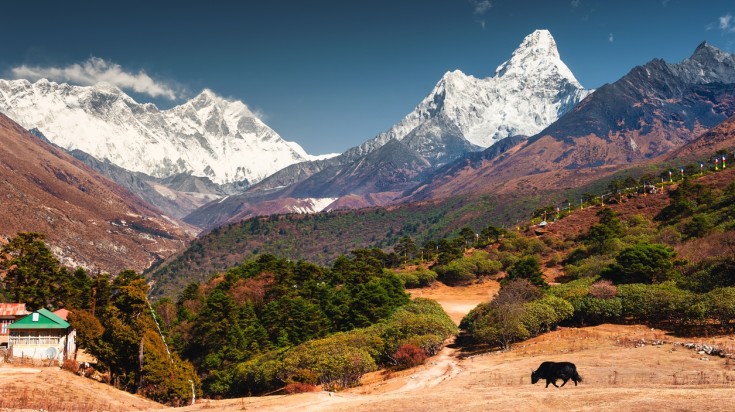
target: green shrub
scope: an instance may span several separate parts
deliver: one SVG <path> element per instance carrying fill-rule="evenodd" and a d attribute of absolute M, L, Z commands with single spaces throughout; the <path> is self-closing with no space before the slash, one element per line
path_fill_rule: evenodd
<path fill-rule="evenodd" d="M 709 311 L 709 315 L 717 319 L 724 328 L 729 328 L 732 321 L 735 317 L 735 287 L 726 287 L 712 290 L 706 294 L 706 300 Z"/>
<path fill-rule="evenodd" d="M 622 315 L 643 322 L 656 324 L 665 323 L 681 323 L 687 321 L 687 305 L 692 302 L 691 292 L 685 291 L 677 288 L 672 281 L 655 285 L 637 284 L 627 284 L 618 286 L 618 294 L 622 302 Z"/>
<path fill-rule="evenodd" d="M 673 271 L 675 252 L 667 246 L 660 244 L 652 244 L 644 242 L 624 249 L 618 255 L 615 262 L 602 272 L 602 277 L 609 279 L 617 283 L 660 283 L 671 279 L 674 275 Z"/>
<path fill-rule="evenodd" d="M 690 238 L 696 238 L 703 237 L 709 233 L 714 228 L 714 224 L 712 220 L 709 215 L 700 213 L 693 216 L 690 221 L 684 224 L 682 232 L 684 235 Z"/>
<path fill-rule="evenodd" d="M 547 295 L 540 299 L 525 304 L 522 319 L 523 324 L 526 330 L 533 336 L 555 329 L 558 324 L 564 320 L 571 318 L 574 312 L 573 306 L 568 302 L 558 297 L 551 295 Z"/>
<path fill-rule="evenodd" d="M 615 261 L 611 258 L 600 255 L 595 255 L 579 260 L 575 263 L 567 263 L 564 267 L 564 271 L 567 277 L 573 279 L 577 279 L 595 277 L 599 276 L 604 270 Z"/>
<path fill-rule="evenodd" d="M 403 270 L 395 272 L 396 276 L 398 276 L 403 284 L 407 288 L 416 288 L 429 286 L 437 279 L 438 275 L 435 271 L 421 267 L 420 267 L 415 270 Z"/>
<path fill-rule="evenodd" d="M 477 279 L 476 274 L 472 271 L 473 266 L 461 259 L 457 259 L 452 261 L 445 265 L 436 266 L 434 269 L 438 275 L 438 278 L 444 283 L 448 285 L 461 285 L 470 283 Z"/>
<path fill-rule="evenodd" d="M 325 338 L 304 343 L 287 352 L 283 361 L 283 366 L 286 371 L 292 371 L 286 380 L 290 380 L 299 370 L 307 370 L 316 374 L 316 383 L 330 389 L 338 389 L 350 387 L 358 384 L 361 377 L 366 373 L 378 369 L 375 361 L 367 350 L 340 344 L 336 339 Z"/>
<path fill-rule="evenodd" d="M 576 311 L 581 323 L 591 325 L 618 320 L 622 313 L 622 300 L 619 298 L 597 298 L 589 296 L 580 300 Z"/>
<path fill-rule="evenodd" d="M 714 289 L 724 287 L 735 286 L 735 257 L 731 256 L 723 256 L 705 260 L 689 267 L 686 272 L 685 276 L 681 279 L 679 283 L 683 288 L 697 292 L 707 292 Z"/>
<path fill-rule="evenodd" d="M 490 259 L 490 253 L 483 251 L 475 251 L 471 256 L 459 258 L 452 261 L 445 265 L 439 265 L 433 268 L 439 276 L 439 279 L 443 282 L 450 285 L 467 284 L 481 277 L 497 274 L 502 268 L 502 263 Z"/>
<path fill-rule="evenodd" d="M 550 288 L 549 293 L 553 295 L 561 298 L 573 304 L 577 301 L 582 299 L 588 296 L 591 285 L 596 281 L 596 278 L 588 277 L 590 278 L 583 278 L 568 282 L 563 284 L 555 285 Z"/>
<path fill-rule="evenodd" d="M 543 278 L 538 259 L 534 256 L 527 256 L 518 260 L 512 267 L 508 269 L 506 281 L 517 279 L 525 279 L 537 286 L 548 286 Z"/>

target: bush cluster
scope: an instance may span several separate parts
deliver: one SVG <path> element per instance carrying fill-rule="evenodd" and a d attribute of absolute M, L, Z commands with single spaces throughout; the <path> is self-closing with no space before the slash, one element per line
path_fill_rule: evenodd
<path fill-rule="evenodd" d="M 335 390 L 356 385 L 364 373 L 376 370 L 379 366 L 396 367 L 400 368 L 414 366 L 440 350 L 445 340 L 456 332 L 456 327 L 436 301 L 418 298 L 401 308 L 388 318 L 374 325 L 307 342 L 284 351 L 271 351 L 238 365 L 234 370 L 233 387 L 239 388 L 240 394 L 253 394 L 269 392 L 296 382 L 319 385 L 331 390 Z"/>

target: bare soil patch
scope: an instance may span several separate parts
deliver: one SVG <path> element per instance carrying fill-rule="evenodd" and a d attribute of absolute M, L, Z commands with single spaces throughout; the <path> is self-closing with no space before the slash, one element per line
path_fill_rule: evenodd
<path fill-rule="evenodd" d="M 498 292 L 500 288 L 500 283 L 491 279 L 481 283 L 464 286 L 450 287 L 438 282 L 427 288 L 407 289 L 412 298 L 421 297 L 436 300 L 443 308 L 454 322 L 458 325 L 462 318 L 472 309 L 476 306 L 481 303 L 490 301 Z"/>

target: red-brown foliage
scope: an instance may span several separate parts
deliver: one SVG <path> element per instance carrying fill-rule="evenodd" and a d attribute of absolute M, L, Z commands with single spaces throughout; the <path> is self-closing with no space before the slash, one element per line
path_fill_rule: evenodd
<path fill-rule="evenodd" d="M 613 285 L 611 281 L 607 280 L 601 280 L 590 285 L 589 292 L 592 297 L 600 299 L 611 299 L 617 296 L 617 286 Z"/>
<path fill-rule="evenodd" d="M 400 346 L 393 356 L 397 364 L 396 366 L 400 369 L 405 369 L 417 366 L 423 364 L 428 357 L 424 350 L 416 346 L 409 344 L 405 344 Z"/>
<path fill-rule="evenodd" d="M 61 366 L 62 369 L 69 371 L 76 374 L 79 370 L 79 363 L 76 361 L 72 359 L 68 359 L 64 360 Z"/>
<path fill-rule="evenodd" d="M 268 287 L 274 283 L 274 276 L 269 273 L 262 273 L 255 278 L 245 279 L 240 279 L 230 290 L 231 297 L 241 306 L 248 301 L 252 303 L 256 307 L 260 307 L 264 304 L 264 300 Z"/>
<path fill-rule="evenodd" d="M 308 384 L 299 382 L 294 382 L 287 384 L 284 388 L 284 392 L 288 394 L 292 394 L 309 392 L 313 392 L 317 390 L 317 386 L 312 384 Z"/>

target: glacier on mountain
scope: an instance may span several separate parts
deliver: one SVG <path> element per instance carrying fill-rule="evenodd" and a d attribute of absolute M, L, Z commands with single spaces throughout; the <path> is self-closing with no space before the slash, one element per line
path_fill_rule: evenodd
<path fill-rule="evenodd" d="M 252 184 L 291 164 L 324 157 L 308 155 L 298 143 L 286 141 L 253 114 L 244 103 L 225 99 L 206 89 L 193 99 L 167 110 L 160 110 L 151 103 L 140 104 L 116 87 L 102 84 L 84 87 L 57 83 L 42 79 L 34 83 L 24 80 L 0 80 L 0 111 L 28 129 L 37 129 L 53 143 L 67 150 L 81 150 L 102 161 L 107 161 L 130 171 L 140 172 L 156 177 L 166 177 L 182 173 L 205 177 L 218 184 L 246 181 Z"/>

